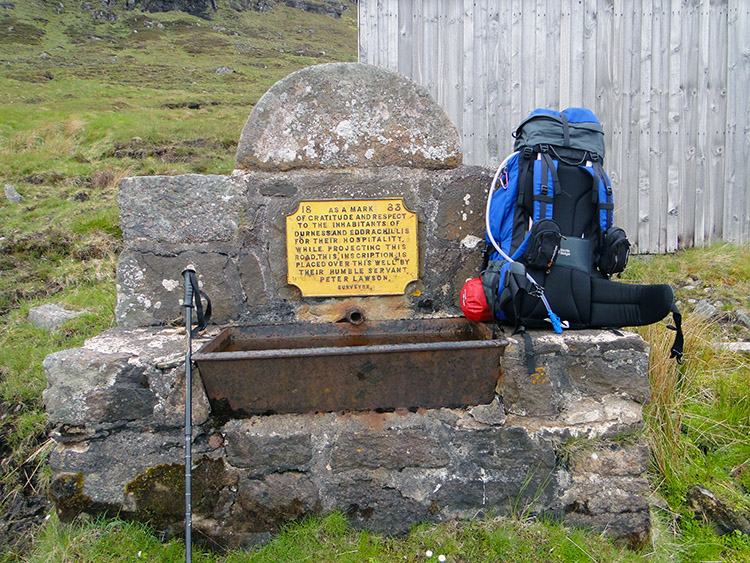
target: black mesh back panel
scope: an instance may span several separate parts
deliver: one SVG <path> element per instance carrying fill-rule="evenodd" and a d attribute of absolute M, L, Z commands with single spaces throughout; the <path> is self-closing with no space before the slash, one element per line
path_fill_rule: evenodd
<path fill-rule="evenodd" d="M 559 225 L 564 236 L 570 236 L 591 238 L 593 232 L 594 218 L 596 211 L 596 206 L 592 200 L 593 179 L 589 173 L 576 166 L 569 166 L 561 163 L 558 168 L 558 174 L 560 181 L 560 187 L 554 199 L 553 218 Z"/>
<path fill-rule="evenodd" d="M 560 163 L 557 170 L 560 183 L 554 199 L 553 210 L 553 218 L 560 226 L 563 235 L 590 238 L 593 232 L 594 218 L 596 211 L 596 206 L 592 200 L 593 178 L 589 173 L 577 166 L 572 166 Z M 527 230 L 528 220 L 533 211 L 533 173 L 528 173 L 525 179 L 524 200 L 523 210 L 518 210 L 514 232 L 520 229 Z M 515 243 L 513 250 L 518 247 Z"/>

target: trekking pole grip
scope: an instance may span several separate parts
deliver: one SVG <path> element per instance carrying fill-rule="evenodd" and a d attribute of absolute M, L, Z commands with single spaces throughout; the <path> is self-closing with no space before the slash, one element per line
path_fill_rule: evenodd
<path fill-rule="evenodd" d="M 182 305 L 184 307 L 193 307 L 193 299 L 194 293 L 193 284 L 193 280 L 195 277 L 195 269 L 189 266 L 182 271 L 182 275 L 184 279 L 184 297 Z"/>

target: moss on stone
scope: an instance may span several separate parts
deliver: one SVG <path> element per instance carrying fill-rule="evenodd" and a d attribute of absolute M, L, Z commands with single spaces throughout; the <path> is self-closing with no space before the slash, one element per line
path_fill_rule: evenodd
<path fill-rule="evenodd" d="M 66 522 L 70 522 L 77 516 L 83 512 L 92 512 L 94 508 L 94 504 L 90 498 L 83 493 L 84 478 L 83 473 L 78 473 L 73 474 L 69 473 L 60 475 L 55 478 L 50 487 L 50 493 L 56 505 L 57 514 L 61 521 Z"/>
<path fill-rule="evenodd" d="M 193 496 L 195 508 L 203 514 L 211 514 L 215 507 L 218 496 L 222 488 L 231 484 L 230 480 L 222 459 L 212 459 L 205 457 L 200 459 L 193 472 Z"/>
<path fill-rule="evenodd" d="M 151 468 L 126 485 L 126 494 L 132 495 L 136 508 L 132 515 L 135 519 L 148 522 L 157 529 L 168 531 L 176 524 L 184 520 L 185 504 L 185 485 L 184 464 L 173 463 L 156 466 Z M 211 514 L 220 489 L 227 484 L 223 461 L 201 458 L 193 469 L 191 477 L 192 507 L 203 514 Z"/>
<path fill-rule="evenodd" d="M 161 528 L 182 518 L 184 514 L 185 504 L 184 505 L 185 477 L 183 464 L 172 463 L 156 466 L 151 468 L 126 485 L 126 493 L 132 496 L 136 504 L 135 517 L 140 520 L 146 520 L 156 527 Z"/>

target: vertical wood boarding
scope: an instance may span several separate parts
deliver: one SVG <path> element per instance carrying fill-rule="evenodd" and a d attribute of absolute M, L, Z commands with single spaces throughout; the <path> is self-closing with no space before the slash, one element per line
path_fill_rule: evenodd
<path fill-rule="evenodd" d="M 743 0 L 359 0 L 359 59 L 364 62 L 405 73 L 427 89 L 445 109 L 461 134 L 465 163 L 495 166 L 512 150 L 512 130 L 535 106 L 557 109 L 574 106 L 589 107 L 598 114 L 606 133 L 606 163 L 616 197 L 615 221 L 626 229 L 637 253 L 662 252 L 723 240 L 750 243 L 750 194 L 746 193 L 750 167 L 750 2 Z"/>
<path fill-rule="evenodd" d="M 669 157 L 667 161 L 666 186 L 666 250 L 670 252 L 678 249 L 680 236 L 680 225 L 679 220 L 681 208 L 680 201 L 680 185 L 679 158 L 675 158 L 680 154 L 681 146 L 678 134 L 679 130 L 681 91 L 680 72 L 681 68 L 680 59 L 680 52 L 681 40 L 680 27 L 681 7 L 680 0 L 671 0 L 670 4 L 664 8 L 668 10 L 670 20 L 668 42 L 668 94 L 666 99 L 668 128 L 664 136 Z"/>
<path fill-rule="evenodd" d="M 750 200 L 746 187 L 750 181 L 748 170 L 748 161 L 750 153 L 750 97 L 747 92 L 750 87 L 750 11 L 750 5 L 746 2 L 730 2 L 728 12 L 728 40 L 727 113 L 726 182 L 725 186 L 727 193 L 724 221 L 726 239 L 750 242 Z"/>
<path fill-rule="evenodd" d="M 480 159 L 474 157 L 474 129 L 477 123 L 482 117 L 477 110 L 477 101 L 482 85 L 475 81 L 474 70 L 477 57 L 473 49 L 481 49 L 478 41 L 474 41 L 474 3 L 470 0 L 458 1 L 454 2 L 462 6 L 463 35 L 462 49 L 463 61 L 462 85 L 463 97 L 463 103 L 461 109 L 461 120 L 464 125 L 462 132 L 462 146 L 466 162 L 475 162 Z"/>

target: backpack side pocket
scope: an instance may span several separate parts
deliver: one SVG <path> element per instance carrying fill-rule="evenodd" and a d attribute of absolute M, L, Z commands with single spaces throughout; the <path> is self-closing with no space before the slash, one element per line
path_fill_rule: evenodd
<path fill-rule="evenodd" d="M 529 267 L 543 270 L 548 272 L 556 260 L 559 253 L 562 236 L 559 225 L 555 221 L 548 219 L 543 219 L 534 223 L 529 233 L 528 245 L 522 261 Z"/>
<path fill-rule="evenodd" d="M 601 251 L 598 262 L 598 267 L 601 273 L 608 278 L 615 274 L 621 273 L 625 268 L 627 264 L 630 252 L 630 245 L 625 232 L 622 228 L 616 227 L 610 227 L 602 236 Z"/>

